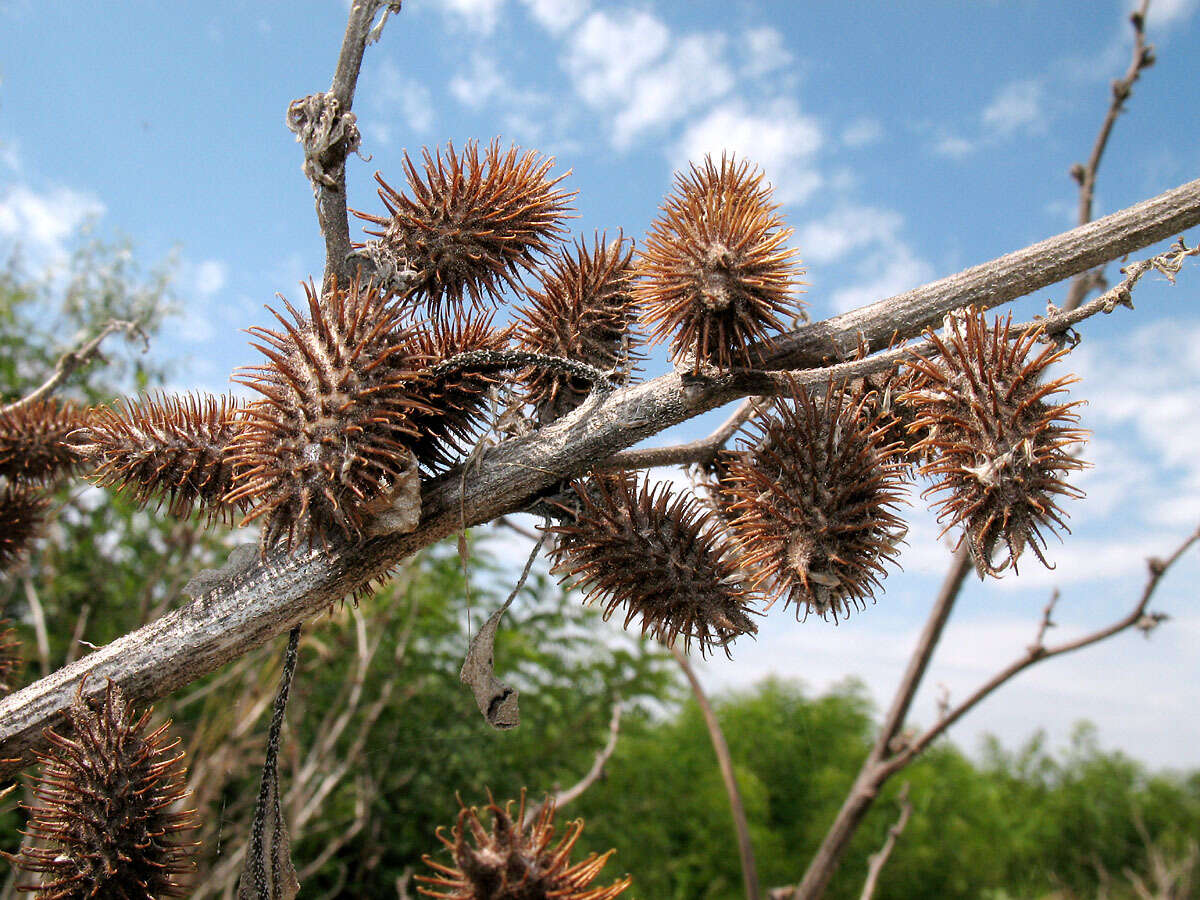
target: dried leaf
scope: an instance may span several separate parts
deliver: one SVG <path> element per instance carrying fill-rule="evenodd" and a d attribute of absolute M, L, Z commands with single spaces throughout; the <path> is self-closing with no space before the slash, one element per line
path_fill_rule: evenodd
<path fill-rule="evenodd" d="M 505 604 L 492 615 L 471 641 L 460 675 L 460 680 L 471 687 L 480 711 L 491 726 L 499 730 L 505 730 L 517 727 L 520 722 L 517 689 L 502 683 L 494 674 L 494 641 L 500 621 L 515 597 L 515 593 Z"/>

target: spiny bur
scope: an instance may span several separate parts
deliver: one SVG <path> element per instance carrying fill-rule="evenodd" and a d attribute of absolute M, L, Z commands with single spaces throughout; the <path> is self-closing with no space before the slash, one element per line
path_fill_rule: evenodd
<path fill-rule="evenodd" d="M 228 458 L 228 448 L 237 431 L 241 404 L 230 396 L 184 394 L 149 396 L 135 402 L 121 401 L 113 407 L 98 407 L 89 411 L 86 442 L 78 446 L 97 466 L 91 477 L 97 484 L 121 489 L 140 505 L 166 502 L 170 515 L 187 518 L 195 509 L 205 510 L 210 524 L 217 519 L 230 522 L 235 508 L 224 500 L 232 487 L 233 467 Z"/>
<path fill-rule="evenodd" d="M 553 844 L 555 804 L 549 799 L 532 822 L 525 822 L 525 795 L 523 790 L 515 819 L 512 815 L 513 800 L 502 807 L 493 802 L 485 808 L 492 818 L 490 830 L 483 824 L 478 809 L 462 807 L 449 837 L 439 828 L 437 837 L 452 855 L 453 865 L 444 865 L 427 855 L 422 858 L 437 874 L 416 876 L 419 893 L 442 900 L 611 900 L 624 892 L 632 882 L 628 875 L 607 886 L 590 887 L 613 853 L 593 854 L 572 865 L 569 856 L 584 827 L 580 818 L 568 824 L 559 842 Z"/>
<path fill-rule="evenodd" d="M 29 814 L 28 835 L 35 840 L 9 859 L 20 869 L 41 875 L 40 883 L 17 886 L 19 890 L 37 891 L 38 900 L 83 900 L 90 897 L 118 900 L 156 900 L 187 895 L 182 878 L 192 870 L 196 845 L 180 836 L 196 827 L 194 811 L 177 809 L 187 795 L 179 741 L 166 735 L 169 722 L 147 733 L 150 709 L 138 716 L 111 680 L 103 693 L 88 703 L 78 693 L 69 712 L 71 736 L 47 730 L 48 751 L 36 754 L 43 770 Z"/>
<path fill-rule="evenodd" d="M 943 335 L 927 334 L 937 354 L 912 359 L 913 387 L 903 398 L 918 409 L 914 427 L 926 430 L 916 449 L 928 457 L 920 472 L 938 481 L 924 493 L 945 495 L 934 504 L 945 531 L 961 524 L 980 577 L 999 575 L 1010 566 L 1014 569 L 1026 546 L 1046 566 L 1044 531 L 1068 530 L 1058 505 L 1059 497 L 1083 497 L 1083 492 L 1064 481 L 1067 473 L 1087 467 L 1075 455 L 1086 434 L 1076 427 L 1079 402 L 1061 403 L 1055 401 L 1076 378 L 1070 375 L 1045 380 L 1049 367 L 1070 351 L 1050 343 L 1034 354 L 1043 331 L 1036 327 L 1017 335 L 1011 334 L 1011 315 L 989 326 L 984 311 L 974 309 L 947 317 Z"/>
<path fill-rule="evenodd" d="M 605 237 L 595 236 L 590 248 L 582 238 L 574 247 L 551 260 L 543 273 L 541 290 L 527 290 L 528 302 L 518 313 L 517 339 L 523 350 L 585 362 L 604 371 L 628 365 L 634 359 L 630 346 L 636 338 L 631 332 L 638 316 L 631 296 L 633 244 L 620 236 L 610 244 Z M 534 367 L 520 373 L 518 378 L 524 385 L 524 401 L 534 406 L 542 423 L 558 418 L 584 402 L 591 388 L 591 383 L 561 372 Z"/>
<path fill-rule="evenodd" d="M 490 389 L 503 381 L 499 375 L 465 369 L 427 378 L 424 399 L 432 411 L 414 410 L 409 417 L 418 434 L 413 446 L 422 467 L 433 473 L 442 472 L 459 462 L 474 444 L 480 433 L 488 410 Z M 426 360 L 431 367 L 463 353 L 507 350 L 511 328 L 493 328 L 493 314 L 474 314 L 455 309 L 434 319 L 414 332 L 412 345 L 413 357 Z"/>
<path fill-rule="evenodd" d="M 0 699 L 17 689 L 18 678 L 23 667 L 23 661 L 21 653 L 21 645 L 9 619 L 0 619 Z"/>
<path fill-rule="evenodd" d="M 625 607 L 624 628 L 640 617 L 643 632 L 670 646 L 681 636 L 686 650 L 695 640 L 702 654 L 717 646 L 730 655 L 729 644 L 737 636 L 758 631 L 751 617 L 752 596 L 744 587 L 731 550 L 712 516 L 692 496 L 674 493 L 667 482 L 651 486 L 626 473 L 573 483 L 578 505 L 551 531 L 558 536 L 552 573 L 573 579 L 586 590 L 585 602 L 601 601 L 606 620 L 620 607 Z"/>
<path fill-rule="evenodd" d="M 662 216 L 653 223 L 637 265 L 639 277 L 632 289 L 655 345 L 670 337 L 672 355 L 678 365 L 687 362 L 695 374 L 705 363 L 724 371 L 735 365 L 754 366 L 758 361 L 750 347 L 791 326 L 803 307 L 793 295 L 803 271 L 793 250 L 786 246 L 792 230 L 786 228 L 761 173 L 747 162 L 723 156 L 719 165 L 707 156 L 700 167 L 692 163 L 690 174 L 676 174 L 676 190 L 662 205 Z"/>
<path fill-rule="evenodd" d="M 415 273 L 408 285 L 410 296 L 425 301 L 434 312 L 446 301 L 461 306 L 467 297 L 475 307 L 497 302 L 504 288 L 520 289 L 522 272 L 536 269 L 538 255 L 549 253 L 567 233 L 561 222 L 570 211 L 568 204 L 575 193 L 556 189 L 566 175 L 551 179 L 549 173 L 554 161 L 533 151 L 520 152 L 516 145 L 503 152 L 497 138 L 481 154 L 478 142 L 470 141 L 461 156 L 451 144 L 433 154 L 424 149 L 422 174 L 406 152 L 404 162 L 409 194 L 399 192 L 377 175 L 380 197 L 389 214 L 384 217 L 355 212 L 361 218 L 380 227 L 366 232 L 379 239 L 379 247 L 397 260 L 397 267 Z"/>
<path fill-rule="evenodd" d="M 234 482 L 225 502 L 245 505 L 249 511 L 242 524 L 261 519 L 263 548 L 282 540 L 289 548 L 298 540 L 324 539 L 334 529 L 356 539 L 373 513 L 384 508 L 402 479 L 415 476 L 415 461 L 412 448 L 418 432 L 411 419 L 415 412 L 434 413 L 425 402 L 421 371 L 427 360 L 415 356 L 411 331 L 400 308 L 373 287 L 354 281 L 344 288 L 335 284 L 322 298 L 311 284 L 305 286 L 309 309 L 307 317 L 283 300 L 291 320 L 272 311 L 282 326 L 279 331 L 256 327 L 249 331 L 262 342 L 253 344 L 270 360 L 268 365 L 244 371 L 235 379 L 264 396 L 243 409 L 238 434 L 231 440 L 228 458 L 234 467 Z"/>
<path fill-rule="evenodd" d="M 0 489 L 0 571 L 5 571 L 18 562 L 24 555 L 39 531 L 49 500 L 42 492 L 28 485 L 11 483 Z"/>
<path fill-rule="evenodd" d="M 84 424 L 82 411 L 74 405 L 51 398 L 18 405 L 0 412 L 0 475 L 11 480 L 42 483 L 73 470 L 81 460 L 78 452 L 68 441 L 68 435 Z"/>
<path fill-rule="evenodd" d="M 896 448 L 882 445 L 884 432 L 879 419 L 866 414 L 864 396 L 832 383 L 820 398 L 801 388 L 753 421 L 742 454 L 730 457 L 722 485 L 735 518 L 732 527 L 744 570 L 755 572 L 754 586 L 768 589 L 801 612 L 839 619 L 848 616 L 851 608 L 863 609 L 886 573 L 886 564 L 894 561 L 906 527 L 893 511 L 902 500 L 901 468 L 895 461 Z"/>

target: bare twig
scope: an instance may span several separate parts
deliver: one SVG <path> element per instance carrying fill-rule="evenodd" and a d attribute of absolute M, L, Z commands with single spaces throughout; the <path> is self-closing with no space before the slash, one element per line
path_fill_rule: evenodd
<path fill-rule="evenodd" d="M 747 397 L 722 425 L 705 438 L 679 445 L 629 450 L 617 454 L 595 467 L 596 471 L 630 470 L 669 465 L 688 464 L 703 464 L 711 461 L 745 423 L 771 400 L 761 397 Z"/>
<path fill-rule="evenodd" d="M 1200 537 L 1200 528 L 1196 528 L 1166 559 L 1154 558 L 1148 560 L 1148 577 L 1138 601 L 1126 615 L 1104 627 L 1071 641 L 1049 647 L 1040 640 L 1045 630 L 1039 627 L 1039 637 L 1021 656 L 991 678 L 945 716 L 884 764 L 888 775 L 899 770 L 931 744 L 939 736 L 1002 685 L 1027 668 L 1039 662 L 1091 646 L 1128 629 L 1136 627 L 1142 620 L 1156 588 L 1165 574 Z"/>
<path fill-rule="evenodd" d="M 1111 102 L 1086 164 L 1075 164 L 1071 169 L 1071 174 L 1079 186 L 1078 223 L 1083 224 L 1092 220 L 1095 185 L 1100 162 L 1115 123 L 1143 69 L 1150 67 L 1155 61 L 1153 46 L 1145 43 L 1145 20 L 1150 0 L 1142 0 L 1140 8 L 1129 15 L 1134 34 L 1134 43 L 1131 62 L 1125 75 L 1112 83 Z M 1076 308 L 1092 288 L 1103 283 L 1102 270 L 1095 270 L 1079 274 L 1072 281 L 1064 307 L 1067 311 Z"/>
<path fill-rule="evenodd" d="M 313 185 L 320 228 L 326 242 L 325 285 L 336 279 L 345 285 L 353 275 L 348 258 L 351 252 L 345 185 L 345 165 L 347 156 L 358 149 L 360 137 L 352 107 L 366 45 L 378 38 L 388 14 L 400 12 L 401 2 L 389 2 L 380 23 L 375 24 L 376 15 L 384 4 L 383 0 L 352 0 L 347 26 L 330 90 L 293 101 L 287 112 L 287 124 L 304 146 L 305 156 L 304 170 Z"/>
<path fill-rule="evenodd" d="M 728 745 L 711 704 L 685 654 L 676 647 L 671 645 L 670 650 L 687 678 L 704 719 L 717 757 L 736 831 L 747 900 L 759 900 L 760 890 L 756 862 L 741 794 Z"/>
<path fill-rule="evenodd" d="M 535 821 L 547 802 L 552 802 L 556 808 L 560 808 L 576 799 L 592 786 L 602 776 L 605 766 L 614 752 L 618 741 L 622 709 L 622 703 L 618 698 L 614 702 L 609 727 L 609 735 L 605 744 L 597 754 L 588 772 L 572 786 L 563 790 L 557 790 L 548 798 L 535 804 L 526 810 L 524 822 L 529 823 Z"/>
<path fill-rule="evenodd" d="M 48 636 L 44 609 L 31 577 L 26 576 L 24 580 L 25 598 L 30 610 L 34 632 L 40 670 L 43 677 L 50 673 L 50 654 Z"/>
<path fill-rule="evenodd" d="M 905 782 L 896 800 L 901 811 L 897 820 L 888 830 L 886 839 L 880 850 L 870 855 L 868 865 L 868 874 L 859 900 L 870 900 L 877 886 L 880 874 L 911 816 L 913 809 L 909 796 L 909 784 Z"/>
<path fill-rule="evenodd" d="M 97 334 L 77 347 L 67 351 L 60 356 L 53 371 L 46 381 L 33 391 L 20 399 L 0 408 L 0 414 L 9 413 L 40 400 L 51 394 L 73 373 L 99 355 L 101 344 L 111 334 L 118 331 L 124 331 L 129 336 L 142 335 L 140 322 L 134 321 L 114 320 L 105 323 Z"/>
<path fill-rule="evenodd" d="M 407 556 L 460 530 L 524 508 L 564 480 L 584 473 L 600 461 L 674 425 L 742 397 L 764 393 L 764 379 L 752 372 L 697 379 L 671 373 L 599 396 L 595 391 L 578 410 L 526 436 L 513 438 L 490 449 L 467 480 L 456 469 L 422 487 L 422 521 L 413 532 L 381 536 L 352 545 L 330 536 L 327 548 L 273 553 L 178 609 L 0 701 L 0 757 L 28 760 L 31 749 L 42 744 L 42 730 L 59 723 L 85 673 L 95 673 L 88 685 L 99 685 L 111 676 L 132 701 L 152 701 L 196 679 L 314 615 L 370 581 L 384 576 Z M 885 301 L 802 328 L 777 342 L 774 362 L 791 367 L 818 365 L 840 347 L 857 347 L 859 338 L 885 347 L 896 330 L 901 338 L 914 335 L 966 302 L 990 308 L 1070 276 L 1105 259 L 1115 258 L 1200 223 L 1200 183 L 1199 179 L 1080 228 Z M 20 765 L 0 762 L 0 779 Z"/>

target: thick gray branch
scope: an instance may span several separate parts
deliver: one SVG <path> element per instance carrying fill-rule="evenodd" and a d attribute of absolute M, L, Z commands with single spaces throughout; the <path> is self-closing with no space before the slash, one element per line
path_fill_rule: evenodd
<path fill-rule="evenodd" d="M 487 451 L 464 480 L 457 470 L 423 487 L 421 524 L 413 532 L 375 538 L 350 547 L 331 540 L 330 549 L 255 561 L 244 573 L 181 608 L 0 701 L 0 778 L 10 775 L 30 759 L 30 751 L 42 743 L 42 730 L 59 723 L 85 673 L 88 691 L 99 691 L 110 676 L 134 699 L 145 702 L 169 693 L 317 614 L 372 579 L 379 578 L 407 556 L 455 532 L 527 507 L 533 500 L 606 458 L 669 427 L 741 397 L 769 391 L 760 374 L 740 373 L 713 379 L 682 378 L 676 373 L 591 398 L 571 414 L 538 431 Z M 894 331 L 910 337 L 965 302 L 992 307 L 1169 236 L 1200 222 L 1200 181 L 1195 181 L 1101 220 L 930 285 L 805 328 L 781 340 L 774 363 L 791 369 L 818 364 L 838 347 L 855 347 L 860 332 L 873 346 L 885 345 Z"/>

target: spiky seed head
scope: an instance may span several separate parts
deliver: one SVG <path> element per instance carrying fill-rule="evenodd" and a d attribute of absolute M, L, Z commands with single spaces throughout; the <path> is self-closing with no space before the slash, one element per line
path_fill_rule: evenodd
<path fill-rule="evenodd" d="M 491 818 L 490 829 L 484 825 L 478 809 L 462 807 L 449 837 L 440 828 L 436 836 L 450 852 L 454 865 L 441 864 L 426 854 L 423 858 L 436 874 L 416 876 L 419 893 L 442 900 L 611 900 L 627 890 L 632 880 L 628 875 L 607 886 L 590 887 L 615 850 L 592 855 L 572 865 L 569 856 L 583 829 L 583 820 L 577 819 L 567 825 L 562 837 L 553 846 L 555 805 L 549 798 L 532 822 L 525 822 L 525 794 L 522 790 L 516 817 L 512 815 L 513 800 L 502 807 L 492 801 L 485 809 Z"/>
<path fill-rule="evenodd" d="M 470 141 L 461 156 L 449 142 L 445 151 L 423 149 L 423 175 L 406 152 L 404 164 L 410 193 L 400 193 L 377 175 L 380 197 L 389 215 L 382 217 L 356 212 L 359 217 L 379 227 L 366 233 L 378 237 L 381 248 L 397 257 L 416 276 L 409 284 L 411 296 L 425 300 L 435 312 L 447 300 L 461 306 L 466 296 L 476 306 L 498 303 L 503 288 L 519 289 L 522 272 L 535 270 L 538 255 L 550 252 L 567 232 L 562 224 L 575 193 L 556 189 L 565 176 L 549 177 L 554 160 L 514 146 L 503 152 L 497 138 L 481 154 L 478 142 Z"/>
<path fill-rule="evenodd" d="M 553 258 L 544 271 L 541 290 L 527 290 L 529 303 L 517 313 L 517 340 L 523 350 L 582 361 L 602 370 L 611 370 L 631 363 L 634 358 L 630 345 L 636 340 L 632 332 L 637 316 L 631 293 L 633 244 L 620 236 L 610 244 L 606 237 L 595 236 L 590 249 L 582 238 L 574 247 Z M 592 385 L 568 374 L 532 367 L 517 376 L 524 386 L 524 401 L 536 407 L 540 421 L 547 422 L 560 417 L 584 402 Z"/>
<path fill-rule="evenodd" d="M 686 650 L 695 639 L 702 654 L 717 646 L 730 655 L 729 644 L 738 635 L 757 632 L 750 607 L 753 596 L 743 585 L 731 551 L 716 522 L 692 495 L 675 494 L 667 482 L 652 486 L 625 473 L 591 478 L 573 485 L 578 505 L 552 532 L 558 536 L 552 573 L 575 580 L 586 592 L 585 602 L 601 601 L 606 620 L 621 606 L 625 608 L 624 628 L 640 617 L 643 631 L 670 646 L 681 636 Z"/>
<path fill-rule="evenodd" d="M 973 309 L 947 317 L 943 335 L 929 334 L 937 355 L 912 358 L 913 387 L 903 398 L 918 410 L 914 426 L 926 432 L 915 449 L 929 457 L 920 472 L 938 481 L 923 493 L 944 495 L 934 504 L 945 531 L 961 524 L 979 575 L 998 576 L 1010 566 L 1016 571 L 1018 560 L 1027 546 L 1044 566 L 1045 531 L 1067 530 L 1057 498 L 1083 496 L 1083 492 L 1064 481 L 1068 473 L 1088 466 L 1075 456 L 1087 434 L 1077 427 L 1079 402 L 1055 402 L 1077 378 L 1072 375 L 1046 380 L 1048 368 L 1070 351 L 1049 343 L 1034 353 L 1042 333 L 1040 326 L 1014 336 L 1010 315 L 989 325 L 984 311 Z"/>
<path fill-rule="evenodd" d="M 693 373 L 706 363 L 725 371 L 736 364 L 751 366 L 758 362 L 750 348 L 790 325 L 803 307 L 794 294 L 803 271 L 793 250 L 785 246 L 792 230 L 786 228 L 760 172 L 749 164 L 723 155 L 718 166 L 709 155 L 699 167 L 692 163 L 690 174 L 676 175 L 676 191 L 663 203 L 661 216 L 653 223 L 637 265 L 639 277 L 632 289 L 650 331 L 651 344 L 671 338 L 671 353 L 678 365 L 689 358 Z"/>
<path fill-rule="evenodd" d="M 800 388 L 751 423 L 743 454 L 732 458 L 722 483 L 735 516 L 732 526 L 744 569 L 757 573 L 753 584 L 768 589 L 806 615 L 810 612 L 837 620 L 872 600 L 889 563 L 894 562 L 906 528 L 894 511 L 902 499 L 901 466 L 895 461 L 896 447 L 882 444 L 884 432 L 879 419 L 866 414 L 864 395 L 832 383 L 820 398 Z"/>
<path fill-rule="evenodd" d="M 231 396 L 153 394 L 134 401 L 123 400 L 111 407 L 96 407 L 89 412 L 85 435 L 78 448 L 97 465 L 91 477 L 97 484 L 122 490 L 141 506 L 166 501 L 171 516 L 187 517 L 196 509 L 205 509 L 209 524 L 218 519 L 230 523 L 235 508 L 223 500 L 232 487 L 233 468 L 227 457 L 228 447 L 237 430 L 241 404 Z"/>
<path fill-rule="evenodd" d="M 42 492 L 28 485 L 11 483 L 0 489 L 0 571 L 7 570 L 23 556 L 38 533 L 49 501 Z"/>
<path fill-rule="evenodd" d="M 155 900 L 186 895 L 182 878 L 192 870 L 196 845 L 181 836 L 196 827 L 194 811 L 178 809 L 187 794 L 178 741 L 167 736 L 168 722 L 152 732 L 147 730 L 151 710 L 137 715 L 111 680 L 103 693 L 88 703 L 78 693 L 69 712 L 72 735 L 46 731 L 50 749 L 37 755 L 42 765 L 42 776 L 29 811 L 28 834 L 42 846 L 28 845 L 10 859 L 23 871 L 42 874 L 40 884 L 18 886 L 19 890 L 37 891 L 38 900 L 82 900 L 86 898 L 120 898 L 124 900 Z"/>
<path fill-rule="evenodd" d="M 72 471 L 81 461 L 79 453 L 68 441 L 68 436 L 83 424 L 83 414 L 78 407 L 52 398 L 19 405 L 0 413 L 0 475 L 15 481 L 43 483 L 59 475 Z"/>
<path fill-rule="evenodd" d="M 268 357 L 268 365 L 243 371 L 235 379 L 263 396 L 243 409 L 227 457 L 234 467 L 233 485 L 225 500 L 249 508 L 242 524 L 261 519 L 263 549 L 282 540 L 290 547 L 298 540 L 321 539 L 335 528 L 353 539 L 361 535 L 364 523 L 398 488 L 401 477 L 411 477 L 415 463 L 411 448 L 418 433 L 410 418 L 416 411 L 433 412 L 422 399 L 423 386 L 420 372 L 427 360 L 413 356 L 413 340 L 401 310 L 374 287 L 355 281 L 346 287 L 335 285 L 321 298 L 312 284 L 304 286 L 308 302 L 307 317 L 283 300 L 289 318 L 272 311 L 282 327 L 279 331 L 256 327 L 249 330 L 260 341 L 252 344 Z"/>
<path fill-rule="evenodd" d="M 418 434 L 412 446 L 422 467 L 434 474 L 444 471 L 458 462 L 467 454 L 478 438 L 489 407 L 488 390 L 504 381 L 500 375 L 463 368 L 448 374 L 427 377 L 423 397 L 431 411 L 415 410 L 409 417 Z M 511 327 L 501 329 L 493 327 L 493 314 L 479 314 L 453 309 L 418 328 L 413 335 L 412 351 L 415 358 L 425 359 L 430 367 L 460 354 L 478 351 L 499 351 L 508 348 Z"/>
<path fill-rule="evenodd" d="M 0 619 L 0 699 L 17 689 L 18 677 L 23 667 L 23 661 L 21 653 L 21 645 L 9 619 Z"/>

